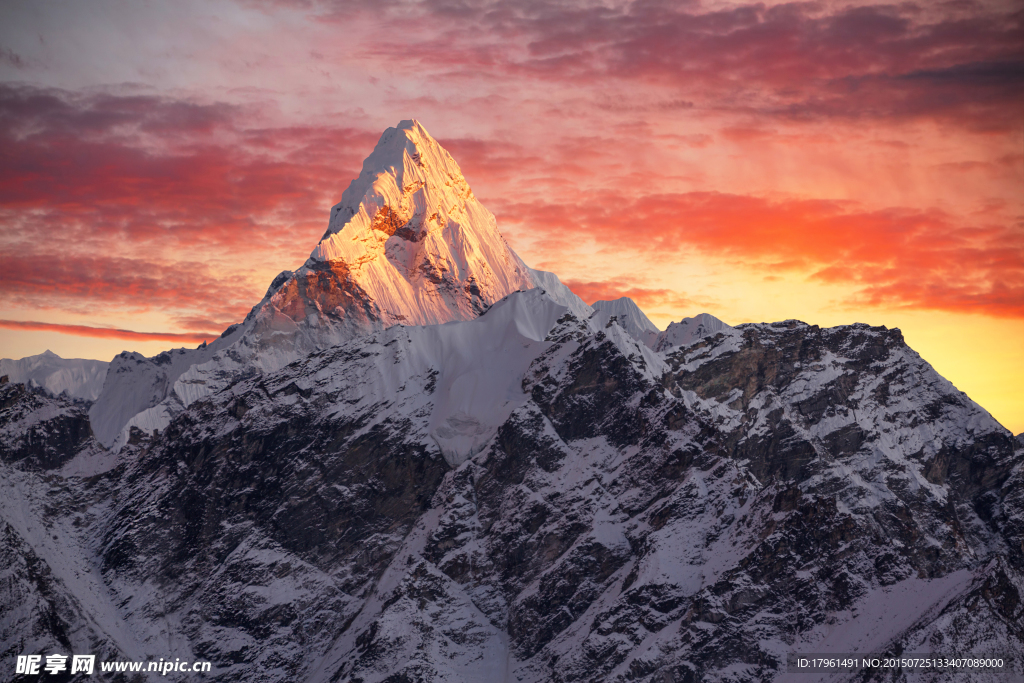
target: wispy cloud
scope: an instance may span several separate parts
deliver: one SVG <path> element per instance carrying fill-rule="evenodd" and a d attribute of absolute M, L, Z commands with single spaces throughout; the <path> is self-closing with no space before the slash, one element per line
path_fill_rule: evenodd
<path fill-rule="evenodd" d="M 141 341 L 202 342 L 215 340 L 220 335 L 216 333 L 181 333 L 159 332 L 141 332 L 129 330 L 87 326 L 59 324 L 29 321 L 17 321 L 0 319 L 0 328 L 24 330 L 54 332 L 76 336 L 84 337 Z"/>
<path fill-rule="evenodd" d="M 236 322 L 261 295 L 263 285 L 186 258 L 196 248 L 279 262 L 282 251 L 300 261 L 323 229 L 324 209 L 340 195 L 343 178 L 355 177 L 359 159 L 371 148 L 377 134 L 357 129 L 301 126 L 272 128 L 248 127 L 240 107 L 179 101 L 160 97 L 84 95 L 51 90 L 0 86 L 0 148 L 8 161 L 0 170 L 0 210 L 8 227 L 0 272 L 0 290 L 17 305 L 80 310 L 82 303 L 138 310 L 166 309 L 178 320 Z M 774 200 L 720 192 L 644 193 L 641 183 L 627 192 L 579 190 L 573 184 L 603 152 L 603 140 L 567 138 L 543 155 L 517 144 L 497 145 L 473 138 L 443 140 L 471 172 L 493 183 L 512 183 L 524 169 L 547 173 L 551 184 L 565 188 L 557 200 L 495 201 L 498 216 L 521 227 L 522 233 L 555 251 L 572 241 L 592 240 L 605 247 L 627 250 L 657 262 L 694 247 L 716 258 L 740 259 L 771 274 L 787 270 L 823 282 L 850 285 L 850 303 L 982 312 L 1003 317 L 1024 317 L 1024 239 L 1020 225 L 970 223 L 938 210 L 900 208 L 868 210 L 853 202 L 802 199 Z M 578 282 L 581 291 L 632 296 L 653 306 L 684 296 L 633 285 Z"/>
<path fill-rule="evenodd" d="M 175 313 L 179 316 L 219 321 L 216 326 L 223 328 L 242 318 L 259 297 L 244 283 L 240 285 L 229 277 L 222 277 L 202 265 L 105 256 L 67 256 L 51 253 L 16 253 L 0 255 L 0 289 L 8 304 L 17 304 L 24 308 L 55 309 L 78 313 L 87 310 L 97 313 L 162 311 Z"/>
<path fill-rule="evenodd" d="M 873 121 L 935 120 L 976 130 L 1008 130 L 1020 124 L 1017 113 L 1024 102 L 1024 13 L 978 3 L 848 5 L 835 3 L 738 3 L 710 8 L 698 2 L 623 2 L 613 3 L 532 1 L 451 2 L 447 0 L 401 1 L 371 3 L 381 29 L 401 31 L 402 41 L 367 39 L 365 48 L 376 57 L 401 62 L 403 69 L 467 79 L 484 77 L 561 82 L 572 88 L 615 80 L 659 87 L 673 106 L 754 115 L 762 119 Z M 280 1 L 259 4 L 299 8 L 322 20 L 351 23 L 367 10 L 362 3 Z"/>
<path fill-rule="evenodd" d="M 10 306 L 67 310 L 165 311 L 178 321 L 207 320 L 222 326 L 235 322 L 260 298 L 270 277 L 283 267 L 300 264 L 322 231 L 327 211 L 377 136 L 346 128 L 282 127 L 272 130 L 248 126 L 238 107 L 151 97 L 79 94 L 50 89 L 0 85 L 0 219 L 6 228 L 0 236 L 0 289 Z"/>
<path fill-rule="evenodd" d="M 1003 317 L 1024 318 L 1024 226 L 970 224 L 938 210 L 923 211 L 897 207 L 868 211 L 851 202 L 815 200 L 776 200 L 720 193 L 694 193 L 641 196 L 617 196 L 604 193 L 577 202 L 505 204 L 502 215 L 528 226 L 539 236 L 555 235 L 560 244 L 591 240 L 604 247 L 655 262 L 667 263 L 686 251 L 696 249 L 714 258 L 734 258 L 767 275 L 783 272 L 848 287 L 847 305 L 891 306 L 980 313 Z"/>

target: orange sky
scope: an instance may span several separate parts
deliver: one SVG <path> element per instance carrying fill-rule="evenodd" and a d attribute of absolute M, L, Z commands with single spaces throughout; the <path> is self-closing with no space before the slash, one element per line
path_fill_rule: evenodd
<path fill-rule="evenodd" d="M 555 271 L 587 301 L 629 294 L 660 325 L 705 310 L 732 324 L 795 318 L 824 326 L 860 322 L 901 328 L 914 349 L 1015 433 L 1024 431 L 1024 42 L 1021 11 L 1012 3 L 960 2 L 886 5 L 865 3 L 595 2 L 342 2 L 251 0 L 144 6 L 140 3 L 7 2 L 0 9 L 0 240 L 0 357 L 20 357 L 50 349 L 64 356 L 108 358 L 124 349 L 151 353 L 217 333 L 246 314 L 278 272 L 300 266 L 326 227 L 327 214 L 385 127 L 416 117 L 448 148 L 514 248 L 532 266 Z"/>

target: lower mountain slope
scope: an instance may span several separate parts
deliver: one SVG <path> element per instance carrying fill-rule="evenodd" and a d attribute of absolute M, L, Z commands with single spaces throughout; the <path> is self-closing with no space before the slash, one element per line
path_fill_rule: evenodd
<path fill-rule="evenodd" d="M 114 468 L 88 476 L 71 474 L 61 457 L 43 462 L 4 456 L 3 554 L 13 559 L 8 581 L 0 585 L 0 642 L 6 655 L 70 643 L 88 649 L 212 660 L 217 681 L 403 682 L 408 681 L 758 681 L 786 679 L 786 656 L 794 652 L 997 652 L 1024 663 L 1024 446 L 908 348 L 898 331 L 859 325 L 822 329 L 794 321 L 720 328 L 655 353 L 609 319 L 599 326 L 532 290 L 510 294 L 475 320 L 421 328 L 396 327 L 313 353 L 273 372 L 247 377 L 189 404 L 158 435 L 134 431 Z M 978 674 L 956 674 L 956 681 L 989 680 Z"/>

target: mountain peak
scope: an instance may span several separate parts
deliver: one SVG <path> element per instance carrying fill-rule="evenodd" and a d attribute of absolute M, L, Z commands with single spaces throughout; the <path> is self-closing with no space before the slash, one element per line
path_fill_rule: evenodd
<path fill-rule="evenodd" d="M 595 312 L 592 321 L 597 326 L 603 328 L 615 321 L 632 337 L 647 346 L 652 347 L 660 332 L 656 326 L 652 323 L 634 301 L 628 297 L 621 297 L 614 300 L 600 300 L 593 303 L 592 307 Z"/>
<path fill-rule="evenodd" d="M 406 240 L 415 241 L 427 230 L 442 227 L 452 214 L 464 213 L 470 200 L 478 204 L 456 161 L 429 133 L 419 122 L 413 119 L 400 122 L 398 126 L 385 130 L 371 154 L 365 159 L 359 176 L 353 180 L 343 194 L 340 202 L 332 207 L 328 229 L 310 257 L 310 261 L 344 261 L 350 264 L 365 258 L 365 242 L 379 242 L 397 233 Z M 487 213 L 491 223 L 495 219 Z"/>
<path fill-rule="evenodd" d="M 73 399 L 93 401 L 99 396 L 105 378 L 108 362 L 85 359 L 65 359 L 48 349 L 42 353 L 18 359 L 0 359 L 0 375 L 7 375 L 11 382 L 22 383 L 43 388 L 55 396 L 63 393 Z"/>
<path fill-rule="evenodd" d="M 527 267 L 500 236 L 494 216 L 477 200 L 454 159 L 418 121 L 410 119 L 384 131 L 362 168 L 331 211 L 329 227 L 303 267 L 271 294 L 274 309 L 299 325 L 311 316 L 330 326 L 338 322 L 345 328 L 396 324 L 421 325 L 471 319 L 511 292 L 533 287 Z"/>
<path fill-rule="evenodd" d="M 688 345 L 695 341 L 722 331 L 733 328 L 719 319 L 707 313 L 701 313 L 692 317 L 687 317 L 680 321 L 670 323 L 666 330 L 659 334 L 652 347 L 655 351 L 662 352 L 674 347 Z"/>
<path fill-rule="evenodd" d="M 393 130 L 407 131 L 411 134 L 410 139 L 414 137 L 427 140 L 435 144 L 436 142 L 423 125 L 416 119 L 401 120 Z"/>

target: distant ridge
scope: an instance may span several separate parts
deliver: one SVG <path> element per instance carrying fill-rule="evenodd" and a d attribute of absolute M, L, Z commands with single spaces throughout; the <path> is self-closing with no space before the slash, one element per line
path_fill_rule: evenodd
<path fill-rule="evenodd" d="M 40 387 L 55 395 L 63 394 L 70 398 L 87 401 L 96 401 L 101 391 L 109 363 L 105 361 L 85 359 L 65 359 L 48 350 L 44 353 L 15 360 L 9 359 L 0 359 L 0 376 L 7 375 L 11 382 L 24 383 L 30 386 Z"/>

